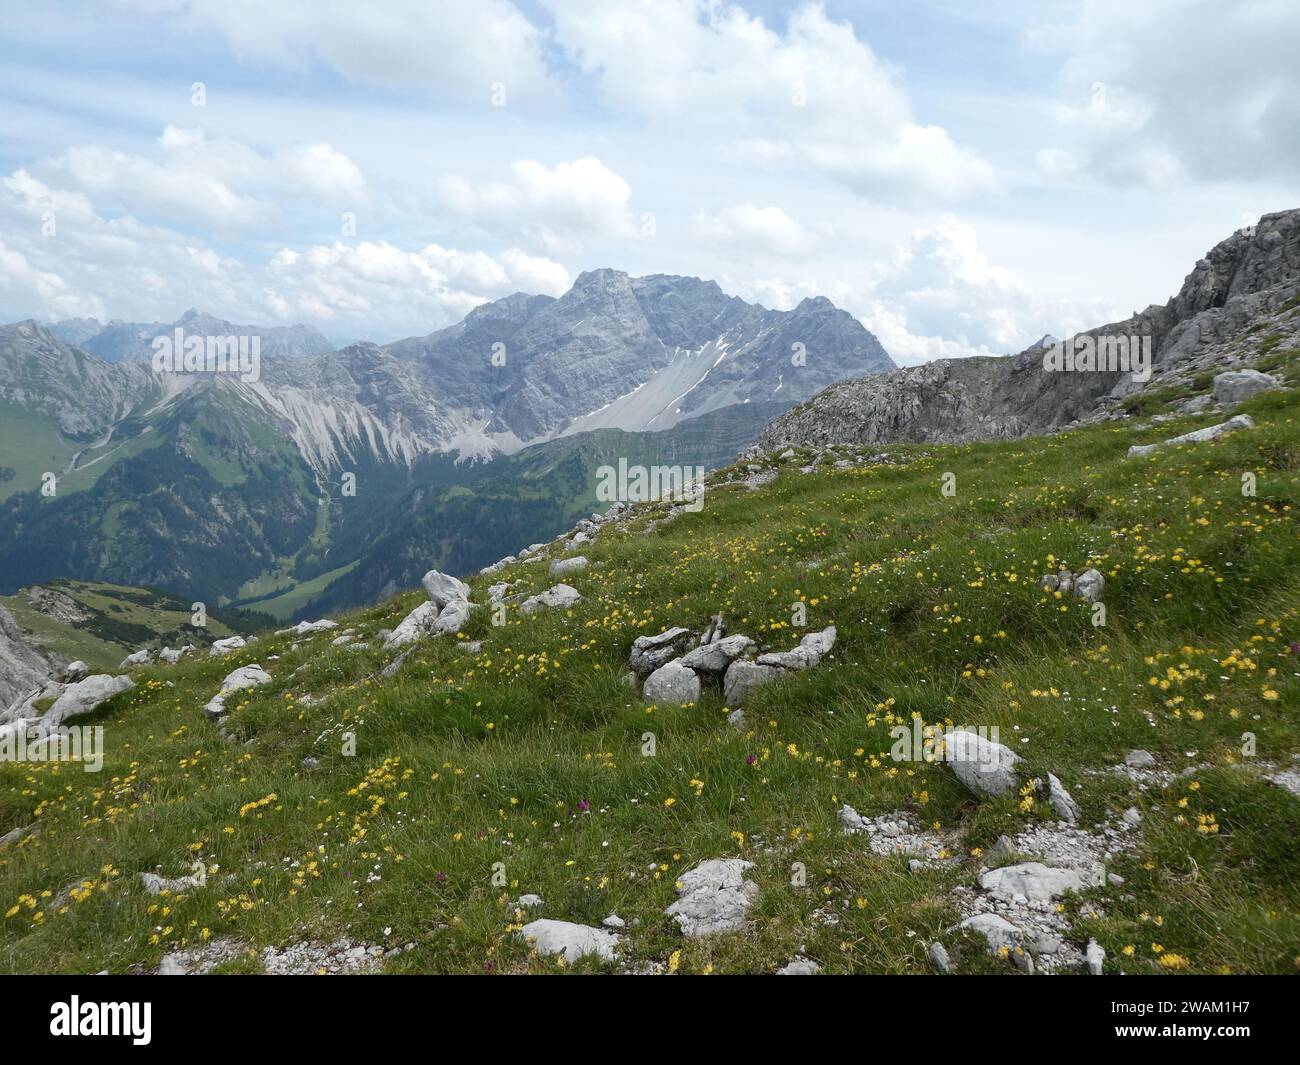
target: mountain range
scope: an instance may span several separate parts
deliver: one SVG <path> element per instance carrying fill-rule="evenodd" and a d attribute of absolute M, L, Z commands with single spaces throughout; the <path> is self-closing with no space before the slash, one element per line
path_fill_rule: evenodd
<path fill-rule="evenodd" d="M 30 320 L 0 329 L 0 594 L 59 577 L 155 587 L 217 604 L 237 604 L 288 619 L 374 601 L 412 584 L 430 565 L 463 574 L 568 527 L 594 507 L 597 469 L 619 461 L 719 468 L 755 442 L 762 448 L 1015 439 L 1142 411 L 1170 388 L 1193 387 L 1188 411 L 1204 409 L 1214 374 L 1241 366 L 1268 369 L 1271 348 L 1294 348 L 1300 285 L 1300 211 L 1286 211 L 1229 236 L 1198 262 L 1172 300 L 1079 336 L 1098 342 L 1121 335 L 1151 346 L 1150 378 L 1119 370 L 1052 371 L 1050 336 L 1014 356 L 945 360 L 899 370 L 864 326 L 825 299 L 808 299 L 785 313 L 749 304 L 695 278 L 589 270 L 561 298 L 516 294 L 478 307 L 455 326 L 382 346 L 363 342 L 336 351 L 310 352 L 308 327 L 257 331 L 192 312 L 164 326 L 64 322 L 50 328 Z M 221 373 L 160 373 L 152 367 L 147 343 L 111 362 L 86 349 L 108 333 L 145 337 L 153 330 L 205 336 L 270 336 L 257 380 Z"/>
<path fill-rule="evenodd" d="M 383 346 L 362 342 L 334 352 L 311 326 L 244 327 L 192 310 L 170 324 L 70 320 L 46 326 L 29 319 L 0 329 L 0 592 L 61 576 L 159 587 L 216 602 L 242 602 L 287 615 L 390 591 L 435 555 L 442 566 L 469 569 L 563 528 L 593 505 L 596 466 L 629 454 L 715 468 L 752 441 L 770 417 L 840 380 L 894 368 L 873 334 L 825 298 L 807 299 L 790 311 L 773 311 L 727 295 L 712 281 L 662 275 L 637 278 L 603 268 L 582 274 L 563 297 L 512 295 L 478 307 L 455 326 Z M 151 362 L 153 338 L 179 332 L 189 337 L 261 337 L 258 374 L 159 372 Z"/>

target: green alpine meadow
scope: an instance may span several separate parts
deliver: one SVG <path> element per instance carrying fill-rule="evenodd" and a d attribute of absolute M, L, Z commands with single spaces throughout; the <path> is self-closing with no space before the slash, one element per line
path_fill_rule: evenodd
<path fill-rule="evenodd" d="M 1041 782 L 1054 773 L 1079 806 L 1078 832 L 1093 836 L 1131 811 L 1139 830 L 1105 843 L 1107 882 L 1062 896 L 1048 914 L 1063 941 L 1101 946 L 1109 972 L 1290 973 L 1300 964 L 1300 802 L 1294 794 L 1300 693 L 1300 396 L 1291 388 L 1248 401 L 1253 429 L 1129 459 L 1127 448 L 1199 427 L 1207 419 L 1183 415 L 1161 426 L 1102 423 L 1035 441 L 892 447 L 882 462 L 853 447 L 795 453 L 757 460 L 776 479 L 751 491 L 741 465 L 710 477 L 702 510 L 667 519 L 668 503 L 632 508 L 582 548 L 590 564 L 571 580 L 582 598 L 566 608 L 528 614 L 479 606 L 459 629 L 415 643 L 393 675 L 380 637 L 426 596 L 415 591 L 338 619 L 338 628 L 307 635 L 269 633 L 228 655 L 135 671 L 136 684 L 82 721 L 105 729 L 103 772 L 65 763 L 0 765 L 0 818 L 23 831 L 0 852 L 0 965 L 7 971 L 154 972 L 168 960 L 217 972 L 261 972 L 285 943 L 310 942 L 323 967 L 335 941 L 365 946 L 362 968 L 392 972 L 771 972 L 804 957 L 828 973 L 924 973 L 935 941 L 959 971 L 1017 973 L 1016 953 L 1050 960 L 1038 939 L 992 951 L 963 921 L 963 895 L 980 868 L 1014 865 L 1019 847 L 988 857 L 999 841 L 1049 829 L 1062 816 Z M 700 630 L 716 615 L 763 646 L 781 649 L 830 624 L 839 636 L 826 660 L 753 692 L 738 728 L 716 683 L 685 705 L 648 704 L 622 680 L 633 640 L 677 625 Z M 1020 758 L 1021 787 L 994 799 L 972 794 L 943 759 L 895 761 L 896 737 L 920 724 L 993 727 Z M 743 859 L 753 893 L 746 930 L 689 938 L 668 913 L 689 869 L 714 858 Z M 593 927 L 616 917 L 617 960 L 537 954 L 519 931 L 540 916 Z M 845 805 L 870 817 L 897 811 L 934 850 L 919 868 L 842 827 Z M 469 584 L 474 603 L 498 580 L 518 594 L 543 592 L 563 541 Z M 1105 575 L 1104 624 L 1089 603 L 1040 588 L 1040 575 L 1090 567 Z M 256 662 L 272 679 L 233 696 L 218 724 L 202 710 L 232 668 Z M 184 877 L 202 879 L 149 894 L 139 876 Z M 1150 752 L 1149 768 L 1126 766 L 1131 750 Z M 1283 368 L 1295 379 L 1300 353 L 1289 352 Z"/>

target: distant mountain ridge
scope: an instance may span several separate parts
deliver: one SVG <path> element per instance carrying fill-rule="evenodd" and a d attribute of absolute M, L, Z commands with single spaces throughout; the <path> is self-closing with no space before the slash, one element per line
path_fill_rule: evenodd
<path fill-rule="evenodd" d="M 326 337 L 311 325 L 269 326 L 237 325 L 191 308 L 173 323 L 136 323 L 117 320 L 101 323 L 93 318 L 68 319 L 50 324 L 48 330 L 66 342 L 82 348 L 108 362 L 124 362 L 149 359 L 155 337 L 171 335 L 178 327 L 190 334 L 220 336 L 259 335 L 263 356 L 297 356 L 325 353 L 334 347 Z"/>
<path fill-rule="evenodd" d="M 65 321 L 52 329 L 29 319 L 0 329 L 0 591 L 61 577 L 158 587 L 212 601 L 254 603 L 272 612 L 293 613 L 313 602 L 353 604 L 429 565 L 472 568 L 551 534 L 593 506 L 594 458 L 631 454 L 714 468 L 754 439 L 770 417 L 835 381 L 894 366 L 874 335 L 826 299 L 808 299 L 790 311 L 772 311 L 726 295 L 714 282 L 662 275 L 636 278 L 612 269 L 585 272 L 561 298 L 516 294 L 482 305 L 452 327 L 383 346 L 361 342 L 337 351 L 303 352 L 300 332 L 235 325 L 192 310 L 170 325 Z M 189 336 L 262 336 L 259 375 L 156 372 L 148 355 L 152 338 L 180 327 Z M 95 355 L 97 345 L 119 361 Z"/>

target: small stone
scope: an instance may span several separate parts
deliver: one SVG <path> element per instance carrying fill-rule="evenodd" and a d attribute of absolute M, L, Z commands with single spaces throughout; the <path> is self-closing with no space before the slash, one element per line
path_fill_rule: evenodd
<path fill-rule="evenodd" d="M 1087 946 L 1085 956 L 1088 972 L 1092 975 L 1102 975 L 1105 956 L 1105 951 L 1094 939 L 1090 939 Z"/>
<path fill-rule="evenodd" d="M 952 970 L 950 959 L 948 954 L 942 943 L 936 941 L 931 943 L 927 951 L 927 957 L 931 966 L 937 973 L 950 974 Z"/>
<path fill-rule="evenodd" d="M 816 975 L 820 973 L 820 966 L 816 962 L 809 959 L 795 959 L 776 971 L 776 975 Z"/>
<path fill-rule="evenodd" d="M 1070 824 L 1077 824 L 1080 813 L 1080 809 L 1077 803 L 1055 775 L 1048 772 L 1049 798 L 1061 818 Z"/>
<path fill-rule="evenodd" d="M 1156 761 L 1154 757 L 1150 752 L 1140 749 L 1135 749 L 1130 751 L 1125 755 L 1124 764 L 1131 768 L 1152 768 L 1156 766 Z"/>

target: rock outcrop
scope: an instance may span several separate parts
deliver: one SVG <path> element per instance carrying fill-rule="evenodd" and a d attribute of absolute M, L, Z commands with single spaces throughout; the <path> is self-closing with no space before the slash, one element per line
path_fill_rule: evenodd
<path fill-rule="evenodd" d="M 1014 356 L 948 359 L 837 383 L 772 421 L 759 437 L 759 446 L 770 452 L 789 447 L 893 442 L 944 443 L 1008 439 L 1052 431 L 1110 408 L 1131 393 L 1163 383 L 1164 376 L 1186 365 L 1227 367 L 1227 361 L 1240 357 L 1234 345 L 1252 323 L 1279 321 L 1283 332 L 1294 339 L 1296 322 L 1282 319 L 1282 306 L 1300 292 L 1300 209 L 1264 215 L 1253 229 L 1239 231 L 1214 247 L 1186 278 L 1178 294 L 1163 305 L 1153 305 L 1127 319 L 1086 331 L 1088 337 L 1150 337 L 1153 374 L 1148 382 L 1135 380 L 1132 371 L 1054 371 L 1043 367 L 1048 337 Z M 1233 378 L 1216 390 L 1216 401 L 1237 402 L 1246 390 L 1260 388 L 1258 379 Z"/>

